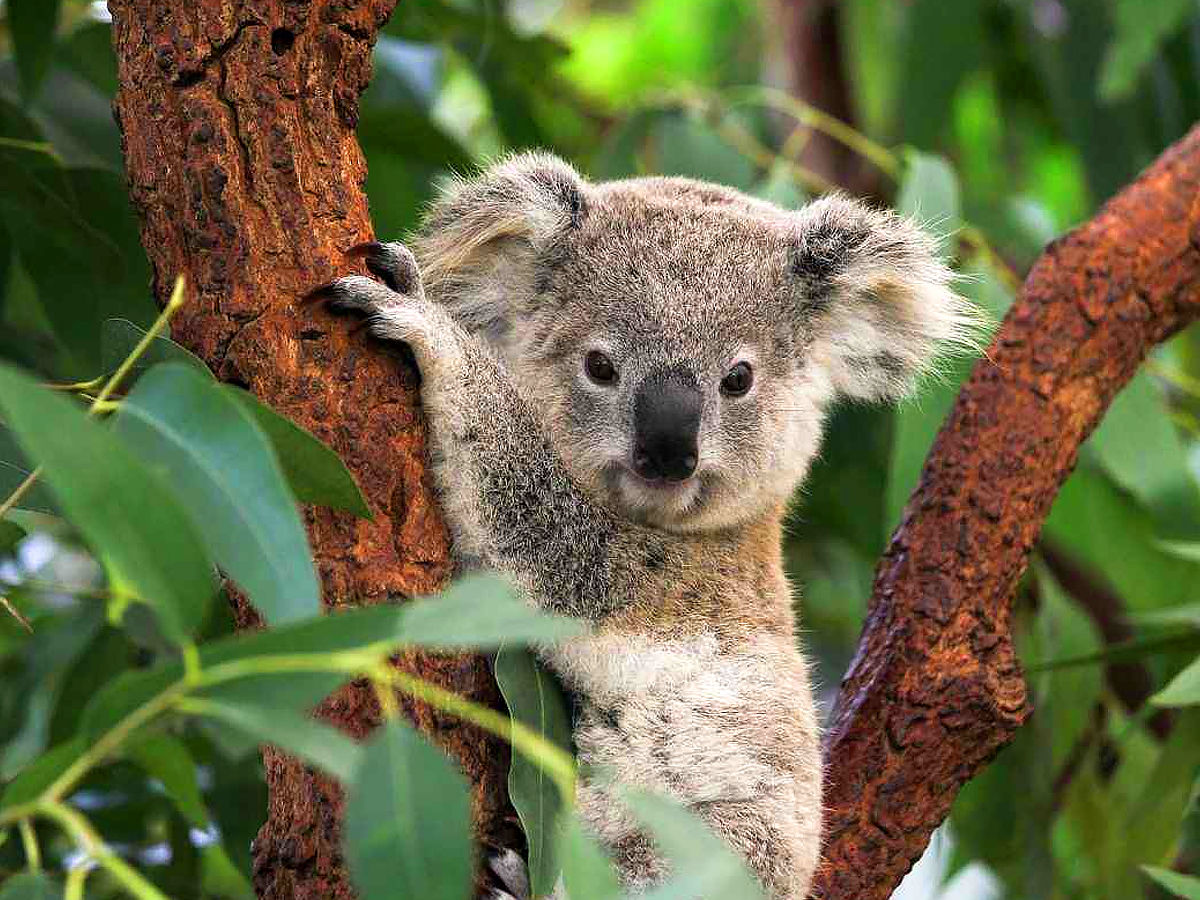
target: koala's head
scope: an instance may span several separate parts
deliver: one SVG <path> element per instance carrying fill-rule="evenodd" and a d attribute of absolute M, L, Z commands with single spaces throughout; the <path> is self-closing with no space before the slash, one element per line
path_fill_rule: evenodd
<path fill-rule="evenodd" d="M 791 212 L 723 187 L 677 178 L 650 178 L 590 184 L 561 159 L 525 153 L 445 188 L 414 245 L 430 297 L 447 305 L 459 321 L 494 344 L 577 483 L 601 502 L 630 519 L 679 532 L 730 527 L 780 507 L 803 478 L 818 448 L 825 412 L 834 398 L 895 399 L 906 394 L 943 344 L 969 344 L 975 323 L 971 308 L 950 289 L 951 273 L 938 259 L 933 241 L 911 222 L 845 198 L 832 196 Z"/>

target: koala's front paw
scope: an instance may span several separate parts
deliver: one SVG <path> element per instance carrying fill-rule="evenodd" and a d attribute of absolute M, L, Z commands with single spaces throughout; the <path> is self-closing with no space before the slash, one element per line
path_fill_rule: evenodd
<path fill-rule="evenodd" d="M 424 296 L 423 284 L 415 257 L 407 247 L 398 242 L 367 242 L 353 247 L 347 251 L 347 256 L 362 257 L 368 270 L 382 280 L 392 291 L 404 295 L 420 297 Z"/>
<path fill-rule="evenodd" d="M 364 276 L 352 275 L 340 278 L 313 291 L 309 298 L 325 301 L 334 311 L 359 313 L 366 316 L 368 329 L 378 338 L 403 342 L 411 346 L 423 375 L 432 375 L 445 363 L 456 358 L 456 328 L 445 312 L 427 301 L 416 262 L 409 250 L 400 244 L 372 244 L 355 247 L 350 253 L 364 256 L 369 269 L 384 280 L 384 284 Z"/>

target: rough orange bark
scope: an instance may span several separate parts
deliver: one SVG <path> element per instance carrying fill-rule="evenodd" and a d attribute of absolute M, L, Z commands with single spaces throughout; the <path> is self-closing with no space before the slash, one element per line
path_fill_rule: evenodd
<path fill-rule="evenodd" d="M 1088 223 L 1050 246 L 1035 266 L 984 359 L 977 365 L 931 450 L 919 484 L 877 570 L 869 613 L 855 658 L 843 683 L 826 741 L 828 825 L 824 863 L 813 894 L 827 900 L 887 899 L 947 814 L 958 789 L 1009 741 L 1028 713 L 1025 685 L 1013 653 L 1009 623 L 1011 599 L 1057 491 L 1076 463 L 1078 449 L 1152 347 L 1200 316 L 1200 127 L 1196 128 Z"/>
<path fill-rule="evenodd" d="M 372 237 L 364 184 L 367 168 L 354 136 L 360 94 L 370 80 L 372 43 L 396 0 L 111 0 L 121 87 L 114 106 L 122 131 L 128 179 L 161 302 L 179 272 L 189 278 L 189 301 L 174 323 L 174 337 L 203 358 L 220 378 L 243 385 L 329 443 L 351 467 L 375 515 L 371 523 L 319 508 L 305 512 L 328 607 L 436 590 L 450 573 L 447 538 L 426 478 L 415 375 L 409 366 L 348 335 L 346 326 L 296 302 L 307 290 L 349 270 L 342 250 Z M 269 818 L 256 843 L 256 888 L 262 898 L 349 898 L 336 834 L 341 799 L 334 784 L 269 748 L 264 754 L 271 796 Z M 516 841 L 506 825 L 507 745 L 409 704 L 406 712 L 456 756 L 476 786 L 478 826 L 485 839 Z M 493 705 L 499 701 L 485 661 L 473 656 L 442 658 L 413 654 L 401 661 L 406 668 L 453 690 Z M 376 721 L 377 707 L 365 685 L 353 685 L 328 701 L 322 713 L 354 735 L 363 735 Z"/>

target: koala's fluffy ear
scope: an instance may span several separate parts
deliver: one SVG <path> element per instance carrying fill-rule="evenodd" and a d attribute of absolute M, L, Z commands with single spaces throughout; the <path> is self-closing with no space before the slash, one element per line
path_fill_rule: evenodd
<path fill-rule="evenodd" d="M 860 399 L 898 399 L 906 395 L 943 349 L 978 349 L 977 341 L 985 322 L 983 315 L 951 288 L 954 275 L 940 259 L 935 240 L 909 220 L 838 195 L 817 200 L 801 210 L 790 268 L 800 287 L 800 326 L 811 339 L 810 353 L 824 367 L 838 393 Z"/>
<path fill-rule="evenodd" d="M 413 244 L 425 283 L 464 325 L 501 341 L 511 326 L 511 317 L 532 301 L 536 288 L 533 271 L 538 260 L 567 229 L 577 227 L 587 213 L 586 183 L 569 164 L 549 153 L 526 152 L 503 159 L 472 178 L 459 178 L 444 184 Z"/>

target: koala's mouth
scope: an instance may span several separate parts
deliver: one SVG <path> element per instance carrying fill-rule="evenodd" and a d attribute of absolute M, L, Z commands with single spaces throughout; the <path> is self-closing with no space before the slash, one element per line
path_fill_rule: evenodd
<path fill-rule="evenodd" d="M 704 491 L 702 476 L 698 473 L 678 482 L 662 478 L 648 479 L 639 475 L 627 466 L 618 465 L 611 471 L 610 486 L 623 506 L 635 517 L 657 525 L 685 518 L 699 509 Z"/>

